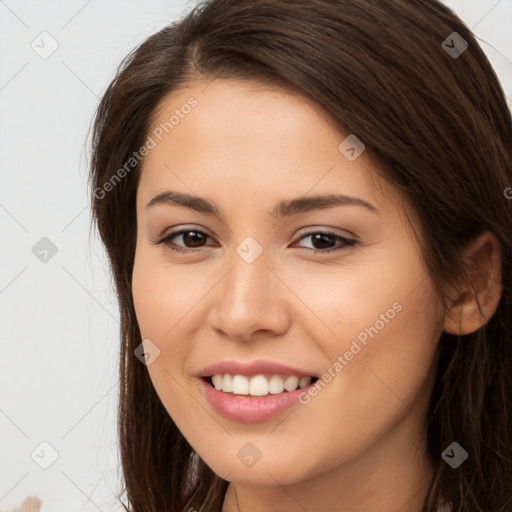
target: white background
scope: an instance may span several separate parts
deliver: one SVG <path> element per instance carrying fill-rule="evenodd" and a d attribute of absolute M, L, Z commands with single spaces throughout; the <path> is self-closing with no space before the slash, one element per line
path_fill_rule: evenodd
<path fill-rule="evenodd" d="M 116 426 L 118 327 L 117 307 L 103 249 L 94 231 L 89 233 L 90 218 L 87 184 L 87 133 L 98 99 L 108 85 L 120 60 L 138 43 L 188 10 L 195 2 L 151 0 L 142 2 L 85 0 L 36 2 L 32 1 L 0 0 L 0 231 L 0 512 L 19 507 L 28 495 L 42 498 L 42 512 L 103 511 L 121 510 L 114 499 L 119 486 Z M 501 80 L 512 106 L 512 0 L 446 0 L 475 33 Z M 45 60 L 30 47 L 44 30 L 51 34 L 60 46 Z M 41 262 L 31 250 L 42 237 L 48 237 L 58 250 L 47 262 Z M 47 441 L 59 455 L 47 470 L 35 463 L 51 462 L 52 449 L 39 443 Z M 51 41 L 47 38 L 44 48 L 49 49 Z"/>

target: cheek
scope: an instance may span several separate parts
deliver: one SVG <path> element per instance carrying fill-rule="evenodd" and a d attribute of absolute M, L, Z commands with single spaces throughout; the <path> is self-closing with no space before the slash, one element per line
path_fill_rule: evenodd
<path fill-rule="evenodd" d="M 181 324 L 177 322 L 186 315 L 185 304 L 182 294 L 177 292 L 179 284 L 169 277 L 169 272 L 162 271 L 162 266 L 142 250 L 136 253 L 132 278 L 132 291 L 136 316 L 144 346 L 145 353 L 153 351 L 158 355 L 147 367 L 148 373 L 161 400 L 170 413 L 176 409 L 176 398 L 180 384 L 183 384 L 183 363 L 186 359 L 190 343 L 185 342 L 190 338 L 180 333 L 179 339 L 177 335 Z"/>
<path fill-rule="evenodd" d="M 163 341 L 172 339 L 173 334 L 188 324 L 184 319 L 195 303 L 199 302 L 205 291 L 204 286 L 197 287 L 206 279 L 199 280 L 197 276 L 198 271 L 192 270 L 192 266 L 172 266 L 168 265 L 143 248 L 136 253 L 132 278 L 132 291 L 136 314 L 142 337 L 159 339 Z"/>
<path fill-rule="evenodd" d="M 318 393 L 318 398 L 310 397 L 311 407 L 316 400 L 323 401 L 322 395 L 329 394 L 337 406 L 324 408 L 328 420 L 317 423 L 315 435 L 319 439 L 330 436 L 334 430 L 341 447 L 343 439 L 353 439 L 352 449 L 357 449 L 358 443 L 370 443 L 397 424 L 406 415 L 412 413 L 419 418 L 424 417 L 430 398 L 437 342 L 442 331 L 442 315 L 436 306 L 437 300 L 431 281 L 418 271 L 394 274 L 394 278 L 389 277 L 389 273 L 370 276 L 364 287 L 355 285 L 346 290 L 355 292 L 352 296 L 343 293 L 335 312 L 331 306 L 332 320 L 336 326 L 336 342 L 324 346 L 331 364 L 326 370 L 324 381 L 330 381 Z M 338 454 L 332 453 L 333 463 Z"/>
<path fill-rule="evenodd" d="M 317 317 L 308 323 L 298 322 L 326 355 L 323 380 L 326 384 L 316 395 L 303 397 L 311 404 L 305 406 L 315 408 L 314 402 L 325 405 L 325 395 L 336 402 L 336 407 L 324 407 L 326 421 L 315 425 L 319 439 L 331 436 L 333 427 L 341 438 L 372 439 L 412 409 L 419 418 L 425 413 L 424 408 L 429 399 L 437 344 L 442 331 L 442 311 L 432 282 L 418 260 L 393 255 L 393 257 L 365 267 L 365 271 L 350 269 L 341 269 L 335 281 L 328 274 L 315 276 L 315 288 L 308 287 L 305 279 L 301 285 L 307 292 L 308 306 L 320 316 L 323 323 L 329 326 L 331 332 L 322 328 L 324 335 L 320 337 Z"/>
<path fill-rule="evenodd" d="M 148 367 L 148 371 L 158 393 L 166 395 L 161 397 L 164 404 L 174 409 L 175 400 L 181 396 L 179 390 L 182 385 L 187 386 L 189 377 L 184 368 L 194 345 L 193 341 L 197 336 L 196 331 L 201 327 L 201 321 L 198 317 L 201 313 L 200 302 L 211 285 L 210 280 L 193 269 L 192 265 L 172 266 L 158 258 L 152 249 L 137 248 L 132 277 L 132 291 L 136 316 L 142 339 L 149 339 L 159 349 L 159 356 Z"/>
<path fill-rule="evenodd" d="M 149 340 L 157 347 L 159 355 L 146 367 L 156 392 L 164 408 L 182 432 L 189 433 L 191 425 L 203 425 L 205 421 L 194 422 L 191 414 L 193 409 L 183 368 L 190 349 L 190 335 L 185 334 L 182 327 L 188 324 L 184 320 L 191 303 L 197 302 L 197 298 L 187 295 L 198 295 L 191 292 L 189 287 L 184 286 L 184 275 L 174 271 L 153 260 L 151 255 L 139 250 L 136 254 L 132 279 L 132 291 L 136 315 L 142 339 Z M 148 346 L 148 342 L 144 340 L 144 350 Z"/>

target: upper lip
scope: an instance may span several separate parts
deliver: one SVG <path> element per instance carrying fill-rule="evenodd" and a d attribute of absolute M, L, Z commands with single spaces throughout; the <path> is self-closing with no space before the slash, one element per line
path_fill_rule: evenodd
<path fill-rule="evenodd" d="M 279 374 L 301 377 L 305 376 L 316 377 L 317 375 L 310 371 L 292 367 L 278 362 L 259 360 L 248 361 L 244 362 L 240 361 L 228 361 L 222 361 L 209 365 L 199 372 L 198 377 L 209 377 L 218 374 L 224 374 L 254 376 L 260 374 Z"/>

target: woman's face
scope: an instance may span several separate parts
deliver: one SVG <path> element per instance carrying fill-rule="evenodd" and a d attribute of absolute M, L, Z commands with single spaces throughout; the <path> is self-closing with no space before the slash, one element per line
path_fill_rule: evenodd
<path fill-rule="evenodd" d="M 278 89 L 258 88 L 253 84 L 217 79 L 211 83 L 197 82 L 165 99 L 151 131 L 137 195 L 137 242 L 133 278 L 133 296 L 151 379 L 165 408 L 189 443 L 218 475 L 235 482 L 272 485 L 297 483 L 341 467 L 383 467 L 392 458 L 406 457 L 419 441 L 432 388 L 436 345 L 443 328 L 444 315 L 406 219 L 419 231 L 418 218 L 404 207 L 396 190 L 375 175 L 364 151 L 337 131 L 307 100 Z M 356 199 L 342 202 L 311 200 L 321 196 L 341 195 Z M 171 193 L 189 195 L 190 207 L 173 201 Z M 224 386 L 226 391 L 214 388 L 202 377 L 214 375 L 217 386 Z M 319 377 L 315 384 L 302 379 L 296 392 L 297 377 Z M 207 368 L 218 363 L 226 363 L 225 367 Z"/>

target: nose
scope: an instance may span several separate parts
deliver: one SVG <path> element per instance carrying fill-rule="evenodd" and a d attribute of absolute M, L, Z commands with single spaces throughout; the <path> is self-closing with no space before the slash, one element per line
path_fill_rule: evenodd
<path fill-rule="evenodd" d="M 276 336 L 284 334 L 289 328 L 291 318 L 289 302 L 291 293 L 269 265 L 269 259 L 264 251 L 253 263 L 248 263 L 235 252 L 230 262 L 231 266 L 228 272 L 215 289 L 215 294 L 212 298 L 213 306 L 211 320 L 213 328 L 218 332 L 234 340 L 245 341 L 250 341 L 259 336 Z"/>

